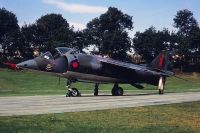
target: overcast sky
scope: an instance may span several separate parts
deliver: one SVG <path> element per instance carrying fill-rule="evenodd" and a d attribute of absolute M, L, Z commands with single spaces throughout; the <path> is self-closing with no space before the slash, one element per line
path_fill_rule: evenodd
<path fill-rule="evenodd" d="M 25 23 L 27 24 L 35 22 L 39 18 L 43 15 L 50 13 L 57 13 L 61 14 L 67 21 L 77 29 L 83 29 L 88 22 L 94 18 L 99 16 L 101 14 L 106 12 L 108 7 L 113 6 L 111 7 L 116 7 L 129 15 L 133 17 L 134 27 L 133 31 L 130 32 L 130 36 L 132 37 L 136 31 L 143 31 L 151 26 L 155 26 L 158 30 L 162 30 L 164 26 L 170 30 L 173 30 L 173 19 L 176 14 L 177 10 L 188 9 L 194 13 L 194 17 L 200 22 L 200 0 L 0 0 L 0 7 L 4 7 L 8 10 L 16 14 L 20 26 Z"/>

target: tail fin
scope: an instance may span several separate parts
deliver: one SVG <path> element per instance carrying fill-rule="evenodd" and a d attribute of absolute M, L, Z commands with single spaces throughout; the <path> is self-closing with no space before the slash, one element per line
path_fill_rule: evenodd
<path fill-rule="evenodd" d="M 163 51 L 149 64 L 149 68 L 150 67 L 154 69 L 164 70 L 164 71 L 168 70 L 168 65 L 169 61 L 168 56 L 168 52 L 167 51 Z"/>

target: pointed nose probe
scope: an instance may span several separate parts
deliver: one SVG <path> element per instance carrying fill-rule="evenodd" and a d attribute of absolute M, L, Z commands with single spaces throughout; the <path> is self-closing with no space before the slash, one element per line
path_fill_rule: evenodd
<path fill-rule="evenodd" d="M 34 59 L 30 59 L 32 60 L 29 60 L 22 62 L 18 64 L 17 65 L 18 68 L 23 68 L 21 69 L 25 68 L 32 69 L 36 69 L 37 71 L 38 67 L 38 66 L 35 60 Z"/>

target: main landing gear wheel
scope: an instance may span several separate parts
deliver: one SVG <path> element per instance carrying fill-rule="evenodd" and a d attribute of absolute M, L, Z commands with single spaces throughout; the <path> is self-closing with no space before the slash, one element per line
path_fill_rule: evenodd
<path fill-rule="evenodd" d="M 123 90 L 122 88 L 117 85 L 119 84 L 115 84 L 111 92 L 113 96 L 123 96 L 124 91 Z"/>
<path fill-rule="evenodd" d="M 99 84 L 97 83 L 96 82 L 94 92 L 94 96 L 98 96 L 98 88 Z"/>
<path fill-rule="evenodd" d="M 159 89 L 159 93 L 160 95 L 164 94 L 164 90 Z"/>

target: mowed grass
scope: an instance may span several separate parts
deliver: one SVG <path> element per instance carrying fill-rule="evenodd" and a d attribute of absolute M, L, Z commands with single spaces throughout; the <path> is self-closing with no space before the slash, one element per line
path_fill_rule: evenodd
<path fill-rule="evenodd" d="M 25 133 L 55 133 L 70 132 L 91 133 L 104 132 L 123 133 L 128 132 L 141 133 L 155 133 L 159 132 L 166 133 L 200 133 L 200 102 L 192 102 L 188 103 L 184 103 L 167 105 L 151 106 L 132 108 L 116 109 L 100 111 L 70 113 L 52 114 L 39 115 L 25 116 L 0 117 L 0 133 L 12 133 L 16 132 Z"/>
<path fill-rule="evenodd" d="M 58 83 L 58 77 L 55 77 L 38 73 L 36 73 L 25 71 L 13 71 L 5 69 L 1 69 L 0 72 L 0 96 L 5 96 L 26 95 L 42 95 L 61 94 L 65 95 L 66 91 L 66 79 L 61 79 L 60 86 Z M 176 75 L 189 81 L 185 81 L 174 77 L 170 78 L 167 79 L 166 86 L 166 91 L 169 92 L 175 92 L 196 91 L 200 91 L 200 74 L 195 74 L 194 76 L 191 72 L 191 74 L 188 74 Z M 120 85 L 124 90 L 126 94 L 126 92 L 137 93 L 157 93 L 156 86 L 146 85 L 145 83 L 145 87 L 143 90 L 139 90 L 132 86 L 127 84 L 123 84 L 125 85 Z M 81 92 L 82 93 L 93 93 L 94 85 L 95 84 L 83 83 L 76 83 L 71 86 L 78 88 Z M 105 84 L 99 86 L 100 92 L 110 92 L 113 86 L 113 84 Z"/>
<path fill-rule="evenodd" d="M 15 132 L 26 133 L 39 133 L 37 132 L 48 133 L 73 132 L 87 133 L 106 132 L 120 133 L 123 132 L 145 132 L 149 133 L 164 132 L 172 132 L 196 133 L 200 132 L 200 102 L 192 102 L 188 103 L 184 103 L 167 105 L 152 106 L 132 108 L 116 109 L 100 111 L 82 112 L 70 113 L 50 114 L 40 115 L 22 116 L 0 117 L 0 133 L 11 133 Z M 6 70 L 0 70 L 0 96 L 30 95 L 65 94 L 66 90 L 65 85 L 67 79 L 61 79 L 60 85 L 58 85 L 58 78 L 46 75 L 24 71 L 17 72 Z M 171 92 L 200 91 L 200 74 L 185 74 L 183 75 L 176 75 L 188 80 L 188 81 L 181 80 L 173 77 L 168 79 L 166 85 L 166 91 Z M 120 85 L 125 89 L 123 90 L 133 93 L 151 93 L 157 92 L 156 87 L 149 85 L 143 85 L 146 87 L 142 90 L 138 90 L 130 85 Z M 94 84 L 77 83 L 72 85 L 78 88 L 83 93 L 93 93 Z M 100 85 L 100 89 L 104 92 L 110 92 L 112 85 Z"/>

